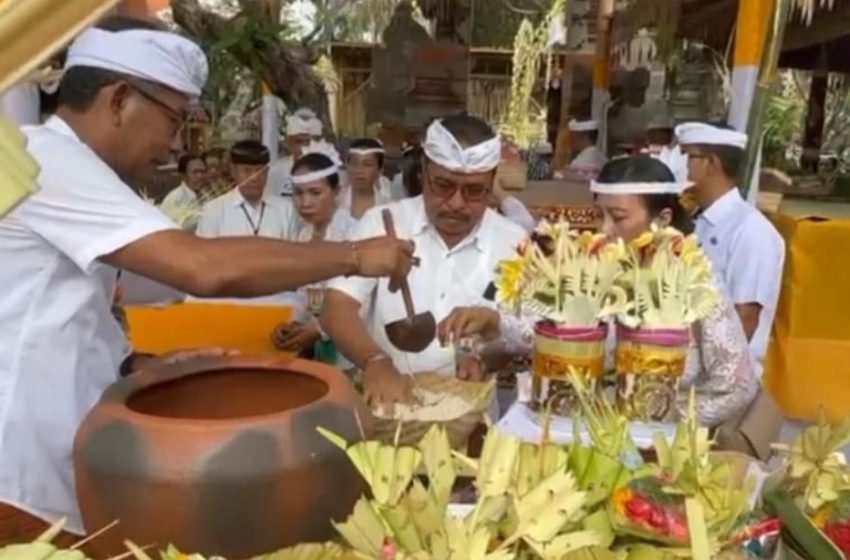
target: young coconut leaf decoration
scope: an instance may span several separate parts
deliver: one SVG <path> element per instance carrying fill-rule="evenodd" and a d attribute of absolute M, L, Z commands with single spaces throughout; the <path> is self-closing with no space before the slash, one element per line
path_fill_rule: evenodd
<path fill-rule="evenodd" d="M 653 541 L 676 549 L 689 548 L 689 556 L 695 560 L 709 560 L 715 558 L 729 543 L 736 523 L 749 509 L 749 495 L 754 480 L 748 479 L 743 485 L 733 483 L 732 470 L 728 461 L 712 459 L 709 453 L 710 443 L 707 428 L 699 426 L 696 420 L 695 393 L 691 391 L 688 417 L 677 425 L 672 445 L 660 434 L 655 437 L 657 465 L 647 465 L 647 472 L 637 473 L 631 481 L 615 490 L 609 505 L 610 514 L 616 531 L 621 534 L 631 534 L 644 540 Z"/>
<path fill-rule="evenodd" d="M 521 550 L 533 552 L 533 557 L 556 560 L 582 558 L 572 555 L 607 545 L 607 537 L 592 528 L 584 528 L 581 523 L 586 516 L 586 493 L 581 491 L 573 474 L 566 469 L 566 450 L 554 454 L 526 452 L 526 460 L 521 460 L 523 446 L 518 439 L 489 430 L 479 460 L 451 451 L 446 431 L 434 425 L 416 449 L 361 442 L 350 446 L 333 434 L 320 430 L 323 435 L 345 450 L 370 485 L 373 498 L 361 498 L 349 519 L 336 525 L 337 531 L 360 558 L 382 560 L 386 558 L 397 560 L 510 560 L 518 558 Z M 460 460 L 473 471 L 479 498 L 471 512 L 464 516 L 452 515 L 448 509 L 451 490 L 458 475 L 454 460 Z M 421 465 L 428 481 L 427 487 L 412 475 Z M 390 493 L 382 490 L 388 485 L 392 487 Z M 412 457 L 400 462 L 399 457 Z"/>
<path fill-rule="evenodd" d="M 850 417 L 833 426 L 829 422 L 822 411 L 819 423 L 802 430 L 791 445 L 777 444 L 772 447 L 787 455 L 784 472 L 784 484 L 793 496 L 798 496 L 797 505 L 804 511 L 811 514 L 837 499 L 841 493 L 850 490 L 850 470 L 841 449 L 850 443 Z"/>
<path fill-rule="evenodd" d="M 719 295 L 713 281 L 710 263 L 698 244 L 695 236 L 686 236 L 673 228 L 660 228 L 653 226 L 652 230 L 626 244 L 621 263 L 624 272 L 617 278 L 616 286 L 627 294 L 628 304 L 617 311 L 617 319 L 623 325 L 634 328 L 641 326 L 647 328 L 680 328 L 705 318 L 713 312 L 719 300 Z"/>
<path fill-rule="evenodd" d="M 497 270 L 497 301 L 504 306 L 566 326 L 595 326 L 601 320 L 626 308 L 626 293 L 614 284 L 622 271 L 621 262 L 625 257 L 622 245 L 608 242 L 607 236 L 571 230 L 568 222 L 563 219 L 556 223 L 542 222 L 530 241 L 521 246 L 517 255 L 500 263 Z"/>

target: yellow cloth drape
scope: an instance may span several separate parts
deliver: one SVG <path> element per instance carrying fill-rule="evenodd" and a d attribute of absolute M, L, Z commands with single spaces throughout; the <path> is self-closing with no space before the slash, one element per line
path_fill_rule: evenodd
<path fill-rule="evenodd" d="M 788 249 L 782 286 L 782 292 L 773 329 L 773 339 L 768 351 L 765 373 L 765 383 L 789 417 L 813 421 L 819 418 L 821 406 L 832 420 L 844 419 L 850 412 L 850 255 L 850 220 L 800 219 L 785 215 L 775 215 L 773 221 L 785 239 Z"/>
<path fill-rule="evenodd" d="M 158 354 L 178 350 L 215 346 L 253 354 L 278 353 L 272 342 L 272 334 L 276 326 L 291 319 L 293 309 L 283 306 L 195 303 L 193 302 L 162 307 L 128 306 L 126 310 L 131 342 L 135 351 Z"/>

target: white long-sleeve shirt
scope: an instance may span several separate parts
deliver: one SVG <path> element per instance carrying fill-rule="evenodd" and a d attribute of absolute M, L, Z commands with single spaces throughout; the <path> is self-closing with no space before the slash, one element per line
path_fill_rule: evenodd
<path fill-rule="evenodd" d="M 502 202 L 500 208 L 502 215 L 507 218 L 524 229 L 528 233 L 533 232 L 537 226 L 537 221 L 527 208 L 524 203 L 515 197 L 511 196 L 507 196 Z"/>

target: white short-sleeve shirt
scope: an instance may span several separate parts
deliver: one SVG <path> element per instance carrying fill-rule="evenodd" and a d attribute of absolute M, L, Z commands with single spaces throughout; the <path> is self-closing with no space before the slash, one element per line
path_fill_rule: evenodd
<path fill-rule="evenodd" d="M 700 244 L 713 264 L 716 274 L 724 283 L 734 304 L 758 303 L 762 308 L 758 326 L 750 342 L 750 347 L 757 375 L 761 376 L 763 359 L 766 352 L 780 292 L 785 254 L 785 243 L 778 231 L 761 212 L 743 200 L 738 189 L 734 188 L 699 215 L 696 222 L 696 231 Z"/>
<path fill-rule="evenodd" d="M 111 312 L 118 270 L 98 260 L 152 233 L 177 228 L 162 212 L 140 199 L 59 117 L 52 117 L 43 125 L 24 128 L 30 152 L 41 167 L 37 181 L 41 189 L 0 221 L 0 414 L 0 500 L 50 522 L 66 516 L 68 530 L 79 533 L 83 530 L 78 510 L 73 477 L 72 444 L 78 426 L 107 386 L 117 379 L 121 363 L 131 350 L 124 334 Z"/>
<path fill-rule="evenodd" d="M 288 155 L 280 158 L 270 165 L 267 178 L 266 193 L 272 195 L 290 197 L 292 194 L 292 189 L 291 174 L 294 163 L 293 157 Z"/>
<path fill-rule="evenodd" d="M 507 219 L 488 209 L 474 232 L 450 250 L 427 218 L 422 196 L 371 209 L 361 218 L 351 237 L 356 240 L 385 235 L 385 231 L 381 214 L 383 207 L 392 210 L 397 235 L 401 238 L 413 240 L 422 263 L 413 269 L 408 278 L 417 313 L 430 311 L 438 322 L 446 317 L 455 307 L 480 305 L 493 307 L 494 303 L 485 297 L 494 279 L 496 264 L 514 254 L 516 247 L 527 235 L 523 229 Z M 361 303 L 361 310 L 366 310 L 365 322 L 370 335 L 383 351 L 391 357 L 396 367 L 403 373 L 434 371 L 450 374 L 455 373 L 455 352 L 449 348 L 442 348 L 436 339 L 425 351 L 418 354 L 405 353 L 397 349 L 388 341 L 384 325 L 407 317 L 401 293 L 390 293 L 387 280 L 352 277 L 332 279 L 328 287 L 346 294 Z"/>
<path fill-rule="evenodd" d="M 237 236 L 258 236 L 291 241 L 297 238 L 299 223 L 292 201 L 266 193 L 258 205 L 248 204 L 237 187 L 227 193 L 211 201 L 204 206 L 196 231 L 199 236 L 211 238 Z"/>

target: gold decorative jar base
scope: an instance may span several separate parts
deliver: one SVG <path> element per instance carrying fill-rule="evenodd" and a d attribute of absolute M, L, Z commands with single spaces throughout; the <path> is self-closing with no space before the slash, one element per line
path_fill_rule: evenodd
<path fill-rule="evenodd" d="M 676 413 L 676 401 L 679 382 L 684 373 L 690 337 L 688 329 L 633 329 L 618 324 L 616 356 L 617 390 L 617 401 L 621 412 L 631 420 L 646 422 L 665 422 L 674 420 Z"/>
<path fill-rule="evenodd" d="M 573 412 L 576 398 L 570 379 L 570 372 L 574 371 L 585 378 L 589 384 L 594 385 L 603 372 L 608 328 L 605 324 L 593 327 L 564 327 L 550 322 L 542 321 L 535 326 L 535 338 L 532 359 L 532 408 L 539 411 L 550 410 L 553 414 L 567 416 Z"/>

